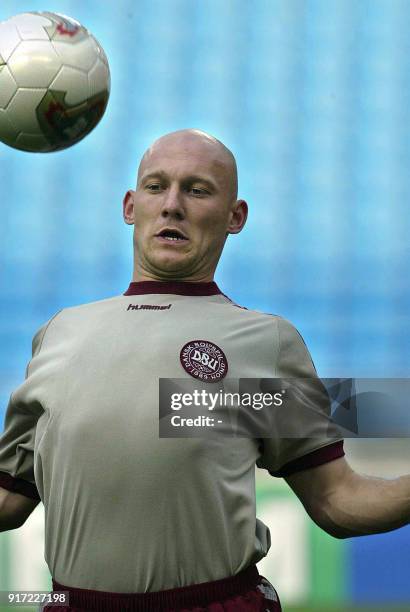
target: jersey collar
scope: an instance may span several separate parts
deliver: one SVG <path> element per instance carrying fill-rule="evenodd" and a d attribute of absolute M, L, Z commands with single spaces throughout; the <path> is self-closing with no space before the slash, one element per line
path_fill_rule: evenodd
<path fill-rule="evenodd" d="M 195 282 L 173 281 L 140 281 L 138 282 L 131 282 L 127 290 L 123 295 L 161 294 L 168 294 L 194 296 L 208 296 L 220 294 L 222 293 L 217 285 L 214 281 L 210 282 Z"/>

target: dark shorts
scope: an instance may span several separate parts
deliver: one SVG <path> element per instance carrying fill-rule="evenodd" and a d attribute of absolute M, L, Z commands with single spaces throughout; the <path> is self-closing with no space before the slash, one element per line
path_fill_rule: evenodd
<path fill-rule="evenodd" d="M 252 566 L 232 577 L 211 582 L 158 592 L 139 594 L 131 594 L 113 593 L 68 587 L 60 584 L 53 580 L 53 591 L 68 591 L 70 606 L 47 605 L 40 609 L 44 612 L 281 612 L 281 607 L 276 591 L 269 581 L 258 573 L 256 566 Z"/>

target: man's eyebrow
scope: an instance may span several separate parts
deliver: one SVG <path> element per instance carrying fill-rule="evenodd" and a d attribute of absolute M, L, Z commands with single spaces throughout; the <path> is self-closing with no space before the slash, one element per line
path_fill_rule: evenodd
<path fill-rule="evenodd" d="M 196 175 L 189 175 L 183 179 L 183 182 L 189 183 L 193 183 L 197 182 L 205 184 L 209 187 L 214 190 L 217 190 L 217 186 L 215 182 L 211 179 L 204 176 Z"/>
<path fill-rule="evenodd" d="M 161 171 L 157 171 L 155 172 L 151 172 L 148 174 L 141 176 L 139 181 L 140 183 L 148 179 L 153 178 L 167 178 L 167 176 L 165 172 Z"/>
<path fill-rule="evenodd" d="M 182 183 L 192 183 L 199 182 L 205 184 L 210 188 L 216 191 L 217 187 L 216 183 L 211 179 L 204 176 L 196 175 L 189 175 L 182 178 Z M 140 183 L 149 179 L 158 178 L 164 179 L 168 179 L 167 173 L 161 170 L 157 171 L 154 171 L 142 176 L 140 180 Z"/>

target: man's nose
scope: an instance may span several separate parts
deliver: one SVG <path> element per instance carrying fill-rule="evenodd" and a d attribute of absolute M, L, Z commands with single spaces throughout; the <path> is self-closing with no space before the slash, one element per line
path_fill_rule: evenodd
<path fill-rule="evenodd" d="M 176 186 L 170 186 L 166 192 L 164 198 L 161 212 L 163 216 L 174 216 L 179 219 L 184 218 L 185 214 L 183 203 L 182 195 L 179 187 L 175 185 Z"/>

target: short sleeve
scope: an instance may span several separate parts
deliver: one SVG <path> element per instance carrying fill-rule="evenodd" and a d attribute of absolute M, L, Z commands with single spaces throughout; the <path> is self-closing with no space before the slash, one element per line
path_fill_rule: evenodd
<path fill-rule="evenodd" d="M 314 412 L 297 413 L 305 419 L 300 436 L 267 438 L 261 439 L 260 450 L 260 456 L 257 461 L 257 466 L 268 470 L 272 476 L 288 476 L 295 472 L 320 465 L 344 455 L 342 437 L 331 437 L 323 424 L 327 424 L 330 413 L 330 402 L 322 401 L 313 406 L 321 418 L 315 418 Z M 279 345 L 275 374 L 276 378 L 309 379 L 310 386 L 315 385 L 315 381 L 320 384 L 314 364 L 304 341 L 297 329 L 289 321 L 277 316 L 276 321 L 275 342 Z M 301 401 L 312 402 L 312 397 L 307 397 L 309 385 L 302 382 L 298 391 Z M 286 402 L 284 402 L 284 412 L 281 418 L 285 420 L 294 418 L 294 414 L 286 413 Z M 291 423 L 284 431 L 293 427 Z M 305 391 L 306 397 L 302 398 Z"/>
<path fill-rule="evenodd" d="M 43 411 L 42 407 L 30 393 L 30 373 L 32 361 L 40 352 L 44 336 L 49 324 L 55 318 L 53 317 L 39 329 L 32 340 L 32 358 L 26 367 L 25 381 L 11 394 L 5 416 L 4 431 L 0 438 L 0 486 L 5 489 L 22 494 L 33 499 L 40 500 L 34 477 L 34 445 L 37 422 Z"/>

